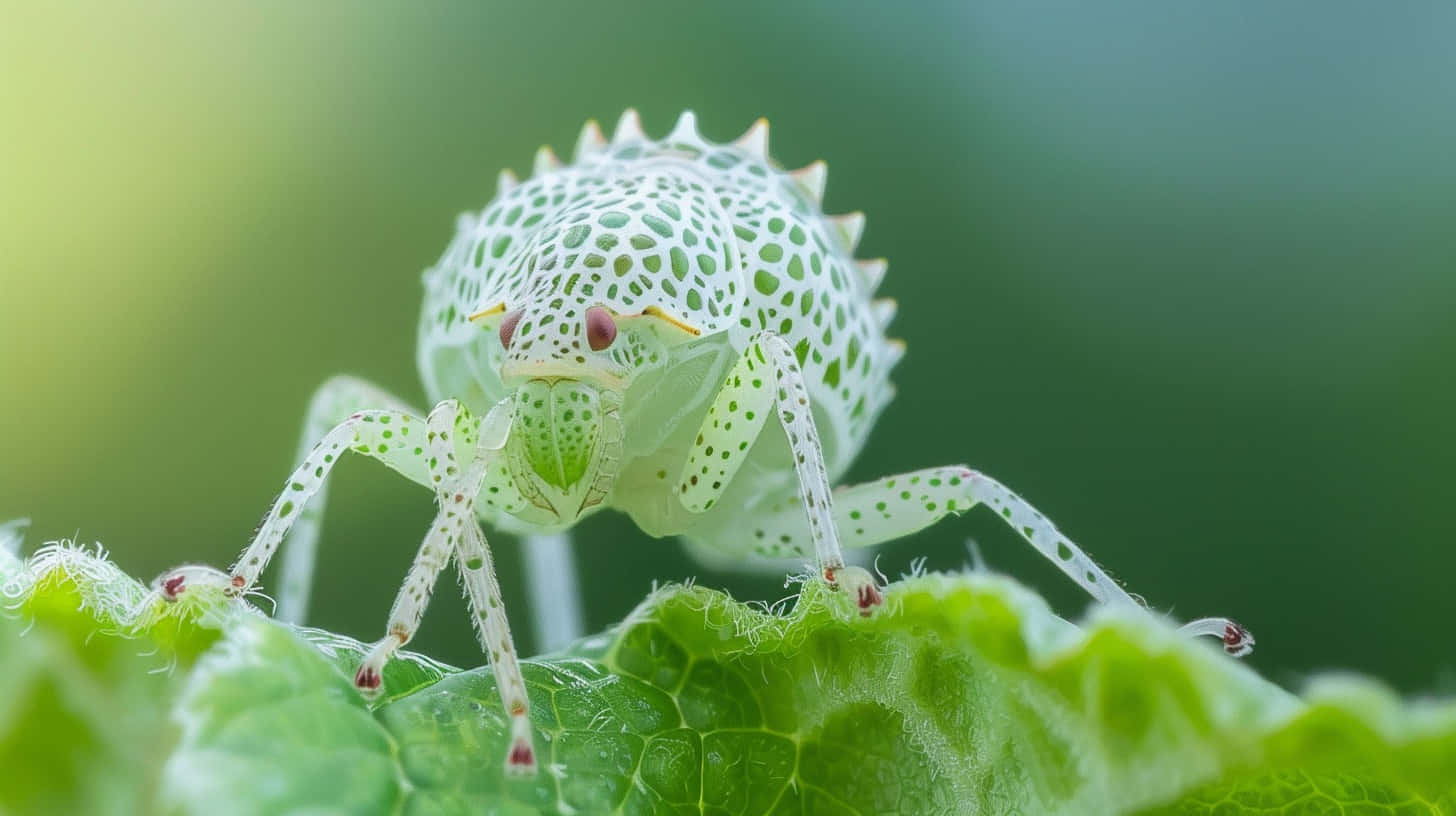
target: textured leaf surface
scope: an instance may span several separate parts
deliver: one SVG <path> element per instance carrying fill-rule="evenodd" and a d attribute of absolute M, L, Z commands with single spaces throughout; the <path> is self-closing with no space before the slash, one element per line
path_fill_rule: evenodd
<path fill-rule="evenodd" d="M 1005 578 L 985 575 L 924 575 L 891 584 L 887 613 L 859 620 L 843 599 L 811 583 L 789 614 L 769 614 L 706 589 L 674 587 L 653 595 L 622 624 L 564 654 L 525 663 L 543 768 L 535 779 L 509 781 L 502 772 L 506 727 L 489 669 L 459 671 L 411 654 L 389 665 L 382 702 L 366 706 L 347 679 L 364 647 L 343 637 L 280 625 L 244 607 L 201 596 L 167 607 L 95 553 L 53 546 L 22 562 L 11 544 L 0 557 L 9 613 L 0 619 L 0 813 L 642 813 L 787 814 L 956 813 L 1419 814 L 1456 812 L 1456 705 L 1402 703 L 1374 683 L 1351 677 L 1322 677 L 1299 699 L 1262 680 L 1209 645 L 1180 639 L 1164 623 L 1135 611 L 1104 611 L 1079 628 L 1054 616 L 1038 598 Z"/>

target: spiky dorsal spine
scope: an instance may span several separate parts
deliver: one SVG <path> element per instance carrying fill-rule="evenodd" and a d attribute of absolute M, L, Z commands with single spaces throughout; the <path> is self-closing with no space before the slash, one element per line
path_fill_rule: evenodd
<path fill-rule="evenodd" d="M 827 179 L 827 164 L 821 160 L 817 160 L 802 168 L 791 172 L 790 176 L 802 186 L 810 195 L 815 204 L 822 206 L 822 202 Z"/>
<path fill-rule="evenodd" d="M 607 142 L 599 125 L 595 120 L 587 120 L 578 138 L 573 155 L 573 161 L 579 161 L 586 157 L 603 152 L 607 146 Z"/>
<path fill-rule="evenodd" d="M 865 223 L 865 217 L 862 212 L 856 211 L 841 215 L 828 217 L 840 233 L 851 253 L 857 248 L 862 235 Z"/>
<path fill-rule="evenodd" d="M 892 321 L 897 311 L 898 306 L 897 301 L 892 298 L 882 298 L 871 301 L 871 308 L 877 324 L 883 330 Z"/>
<path fill-rule="evenodd" d="M 855 263 L 867 292 L 872 294 L 877 290 L 885 275 L 888 265 L 887 259 L 882 258 L 861 260 Z"/>
<path fill-rule="evenodd" d="M 540 176 L 560 168 L 564 165 L 549 146 L 543 146 L 537 151 L 533 165 L 533 177 Z"/>
<path fill-rule="evenodd" d="M 768 146 L 769 125 L 766 118 L 758 118 L 740 138 L 736 140 L 733 144 L 751 155 L 766 161 L 769 159 Z"/>
<path fill-rule="evenodd" d="M 667 137 L 667 141 L 690 143 L 702 140 L 698 132 L 696 115 L 692 110 L 685 110 L 680 115 L 672 130 Z"/>
<path fill-rule="evenodd" d="M 896 338 L 890 338 L 886 340 L 887 352 L 890 366 L 896 365 L 903 357 L 906 350 L 906 345 L 903 340 Z"/>
<path fill-rule="evenodd" d="M 617 144 L 628 142 L 643 141 L 648 140 L 642 128 L 640 117 L 635 109 L 629 108 L 623 112 L 614 130 L 612 143 Z"/>

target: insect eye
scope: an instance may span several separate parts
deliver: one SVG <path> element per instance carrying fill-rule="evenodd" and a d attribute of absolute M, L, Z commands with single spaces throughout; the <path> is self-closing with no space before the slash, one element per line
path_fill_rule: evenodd
<path fill-rule="evenodd" d="M 599 306 L 594 306 L 586 310 L 585 317 L 587 339 L 591 348 L 596 351 L 601 351 L 609 347 L 615 339 L 617 332 L 617 328 L 614 320 L 608 310 Z"/>
<path fill-rule="evenodd" d="M 504 348 L 509 349 L 512 338 L 516 328 L 523 314 L 523 310 L 518 309 L 506 315 L 501 322 L 499 329 L 499 336 L 501 343 Z"/>

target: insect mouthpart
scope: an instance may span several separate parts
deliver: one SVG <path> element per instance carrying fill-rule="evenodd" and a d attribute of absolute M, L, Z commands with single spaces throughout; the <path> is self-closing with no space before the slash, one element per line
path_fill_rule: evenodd
<path fill-rule="evenodd" d="M 618 412 L 621 401 L 619 393 L 586 381 L 567 378 L 532 378 L 517 387 L 508 454 L 512 474 L 523 494 L 537 506 L 550 512 L 566 524 L 603 500 L 610 491 L 620 460 L 622 430 Z"/>

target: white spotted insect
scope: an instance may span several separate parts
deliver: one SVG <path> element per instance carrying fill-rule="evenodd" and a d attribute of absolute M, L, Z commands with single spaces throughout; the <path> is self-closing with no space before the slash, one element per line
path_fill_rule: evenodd
<path fill-rule="evenodd" d="M 856 261 L 852 255 L 865 221 L 860 213 L 828 218 L 820 210 L 826 170 L 822 161 L 788 173 L 769 160 L 763 119 L 731 145 L 706 142 L 689 111 L 663 140 L 649 140 L 629 109 L 609 142 L 588 122 L 569 166 L 542 148 L 529 181 L 502 172 L 496 197 L 481 213 L 462 215 L 444 256 L 426 273 L 417 360 L 433 409 L 426 417 L 380 389 L 353 378 L 333 378 L 314 396 L 305 425 L 306 454 L 231 573 L 190 565 L 159 577 L 158 589 L 168 600 L 201 583 L 238 597 L 249 591 L 291 527 L 280 598 L 280 617 L 298 620 L 306 604 L 326 475 L 346 450 L 368 455 L 435 492 L 439 509 L 393 606 L 386 633 L 359 667 L 354 684 L 366 693 L 377 691 L 386 662 L 416 631 L 438 575 L 453 557 L 466 587 L 479 637 L 492 662 L 513 730 L 506 769 L 531 773 L 536 766 L 525 690 L 481 523 L 521 535 L 559 531 L 608 506 L 626 513 L 651 536 L 680 535 L 698 550 L 730 556 L 814 557 L 823 580 L 845 591 L 866 615 L 884 601 L 870 573 L 845 563 L 841 547 L 872 547 L 985 503 L 1099 602 L 1136 605 L 1134 600 L 1036 510 L 993 479 L 961 466 L 931 468 L 832 491 L 894 393 L 888 377 L 905 348 L 884 334 L 895 302 L 871 299 L 887 268 L 884 260 Z M 1254 639 L 1234 622 L 1210 617 L 1184 627 L 1191 634 L 1216 634 L 1231 654 L 1247 653 Z"/>

